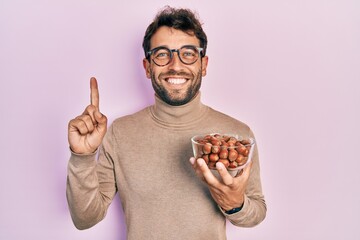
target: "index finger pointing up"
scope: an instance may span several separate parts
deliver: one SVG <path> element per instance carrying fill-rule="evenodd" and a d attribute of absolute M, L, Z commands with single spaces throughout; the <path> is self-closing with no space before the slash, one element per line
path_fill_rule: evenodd
<path fill-rule="evenodd" d="M 90 89 L 91 91 L 90 95 L 91 101 L 91 105 L 95 106 L 98 110 L 99 108 L 99 94 L 97 81 L 95 77 L 92 77 L 90 80 Z"/>

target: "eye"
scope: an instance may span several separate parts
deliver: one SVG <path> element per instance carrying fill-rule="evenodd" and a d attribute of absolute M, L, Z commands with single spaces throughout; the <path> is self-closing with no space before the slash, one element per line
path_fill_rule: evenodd
<path fill-rule="evenodd" d="M 193 48 L 183 48 L 182 51 L 182 56 L 185 58 L 193 58 L 197 56 L 197 50 Z"/>
<path fill-rule="evenodd" d="M 154 52 L 154 57 L 159 59 L 164 58 L 169 58 L 170 54 L 168 50 L 164 49 L 160 49 Z"/>
<path fill-rule="evenodd" d="M 195 56 L 195 53 L 190 51 L 186 51 L 186 53 L 185 51 L 183 55 L 186 56 L 190 56 L 188 57 Z"/>
<path fill-rule="evenodd" d="M 169 54 L 165 52 L 160 52 L 162 53 L 159 53 L 155 56 L 158 57 L 167 57 Z"/>

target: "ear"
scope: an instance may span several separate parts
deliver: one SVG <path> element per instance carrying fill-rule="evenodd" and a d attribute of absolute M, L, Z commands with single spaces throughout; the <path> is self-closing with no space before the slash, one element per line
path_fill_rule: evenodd
<path fill-rule="evenodd" d="M 143 66 L 145 70 L 146 76 L 149 80 L 151 77 L 150 63 L 145 57 L 143 60 Z"/>
<path fill-rule="evenodd" d="M 207 70 L 208 60 L 208 56 L 204 56 L 202 59 L 201 63 L 202 65 L 202 75 L 203 77 L 206 76 L 207 71 L 205 70 Z"/>

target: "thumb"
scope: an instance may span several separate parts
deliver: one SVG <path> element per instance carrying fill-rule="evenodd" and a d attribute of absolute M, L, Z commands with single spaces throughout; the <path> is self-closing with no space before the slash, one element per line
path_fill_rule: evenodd
<path fill-rule="evenodd" d="M 101 112 L 97 110 L 94 114 L 95 119 L 98 124 L 98 128 L 103 129 L 101 128 L 106 128 L 107 124 L 107 117 L 101 113 Z"/>

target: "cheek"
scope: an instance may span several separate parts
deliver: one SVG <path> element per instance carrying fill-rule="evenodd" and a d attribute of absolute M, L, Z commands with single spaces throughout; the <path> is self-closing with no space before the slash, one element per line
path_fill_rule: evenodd
<path fill-rule="evenodd" d="M 194 75 L 196 79 L 198 79 L 202 77 L 204 73 L 204 70 L 201 66 L 201 65 L 195 69 L 192 70 L 192 72 Z"/>
<path fill-rule="evenodd" d="M 159 71 L 158 73 L 153 67 L 151 70 L 150 68 L 149 74 L 152 81 L 154 81 L 158 82 L 159 75 Z"/>
<path fill-rule="evenodd" d="M 156 77 L 157 79 L 158 74 L 156 70 L 153 68 L 151 70 L 151 75 L 152 77 Z"/>
<path fill-rule="evenodd" d="M 146 73 L 146 74 L 148 78 L 152 78 L 154 75 L 154 70 L 152 66 L 148 66 Z"/>

